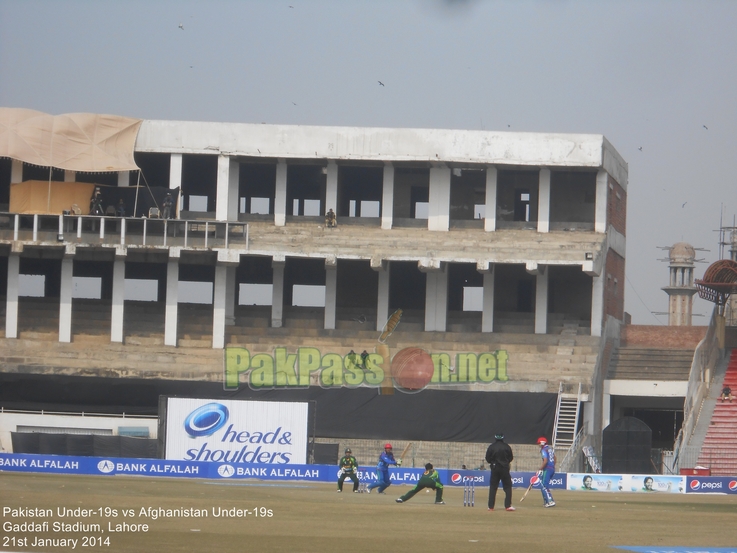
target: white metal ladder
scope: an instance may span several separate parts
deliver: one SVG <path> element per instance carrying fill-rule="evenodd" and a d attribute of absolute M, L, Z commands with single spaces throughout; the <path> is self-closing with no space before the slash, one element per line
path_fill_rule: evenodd
<path fill-rule="evenodd" d="M 562 458 L 572 445 L 578 432 L 578 424 L 581 401 L 581 385 L 579 382 L 577 394 L 563 393 L 563 384 L 561 381 L 559 388 L 553 434 L 553 447 L 556 451 L 556 455 Z"/>

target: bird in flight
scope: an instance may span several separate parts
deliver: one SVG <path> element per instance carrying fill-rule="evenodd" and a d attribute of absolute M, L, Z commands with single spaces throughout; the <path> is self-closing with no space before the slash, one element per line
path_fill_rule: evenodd
<path fill-rule="evenodd" d="M 294 102 L 291 103 L 295 106 L 296 106 L 298 105 Z"/>
<path fill-rule="evenodd" d="M 385 86 L 383 82 L 379 81 L 377 81 L 379 85 L 384 86 Z"/>
<path fill-rule="evenodd" d="M 706 125 L 702 125 L 704 129 L 705 128 L 707 131 L 708 129 L 708 127 Z"/>
<path fill-rule="evenodd" d="M 178 27 L 182 30 L 184 30 L 184 26 L 181 22 Z"/>
<path fill-rule="evenodd" d="M 644 150 L 643 149 L 643 147 L 641 146 L 637 149 L 640 151 Z"/>
<path fill-rule="evenodd" d="M 688 202 L 684 202 L 682 205 L 682 208 L 684 208 L 687 203 Z"/>

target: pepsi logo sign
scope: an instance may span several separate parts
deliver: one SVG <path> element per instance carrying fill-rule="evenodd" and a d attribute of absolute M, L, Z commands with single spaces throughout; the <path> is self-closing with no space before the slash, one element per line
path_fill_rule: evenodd
<path fill-rule="evenodd" d="M 699 490 L 701 486 L 701 482 L 698 480 L 695 479 L 691 481 L 689 486 L 692 491 L 694 491 Z"/>
<path fill-rule="evenodd" d="M 451 482 L 454 484 L 460 484 L 463 478 L 459 473 L 453 473 L 451 477 Z"/>
<path fill-rule="evenodd" d="M 733 480 L 729 482 L 728 487 L 729 491 L 732 492 L 737 492 L 737 481 Z"/>

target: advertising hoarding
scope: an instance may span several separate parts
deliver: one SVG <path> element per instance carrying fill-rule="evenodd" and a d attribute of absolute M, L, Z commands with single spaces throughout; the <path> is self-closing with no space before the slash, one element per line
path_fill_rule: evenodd
<path fill-rule="evenodd" d="M 244 464 L 305 464 L 307 460 L 308 420 L 308 404 L 295 402 L 268 402 L 179 398 L 167 398 L 166 429 L 166 459 L 202 462 L 228 463 L 233 465 Z"/>

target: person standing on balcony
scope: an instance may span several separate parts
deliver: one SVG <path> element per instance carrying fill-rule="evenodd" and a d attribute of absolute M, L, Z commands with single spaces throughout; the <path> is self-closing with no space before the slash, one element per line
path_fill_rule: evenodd
<path fill-rule="evenodd" d="M 167 193 L 163 202 L 162 207 L 162 219 L 172 219 L 173 204 L 174 205 L 171 193 Z"/>
<path fill-rule="evenodd" d="M 101 192 L 99 187 L 95 187 L 93 194 L 90 200 L 90 209 L 89 214 L 92 215 L 102 216 L 104 214 L 102 206 L 102 201 Z"/>

